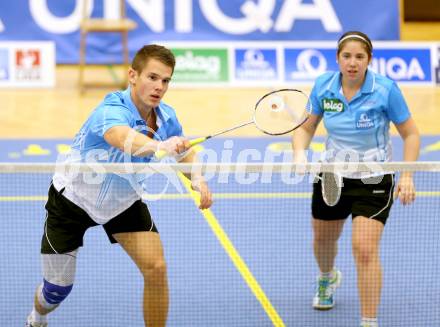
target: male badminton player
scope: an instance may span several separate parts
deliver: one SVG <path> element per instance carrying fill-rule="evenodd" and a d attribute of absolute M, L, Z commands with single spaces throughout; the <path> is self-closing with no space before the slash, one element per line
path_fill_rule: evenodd
<path fill-rule="evenodd" d="M 85 174 L 69 174 L 65 172 L 56 172 L 53 178 L 46 207 L 47 213 L 41 248 L 43 271 L 43 281 L 36 289 L 33 309 L 29 315 L 25 327 L 40 327 L 47 326 L 47 314 L 54 310 L 66 299 L 73 287 L 78 249 L 82 246 L 84 234 L 88 228 L 102 224 L 111 243 L 119 243 L 139 269 L 144 279 L 143 313 L 146 327 L 162 327 L 166 324 L 168 305 L 168 292 L 166 266 L 161 241 L 156 227 L 133 181 L 129 178 L 115 174 L 109 174 L 99 183 L 87 179 Z M 173 109 L 161 101 L 168 88 L 175 65 L 175 58 L 169 49 L 156 45 L 146 45 L 137 52 L 128 71 L 129 87 L 125 90 L 108 94 L 103 101 L 92 113 L 75 137 L 72 147 L 72 152 L 66 162 L 86 162 L 90 160 L 105 162 L 149 162 L 152 155 L 158 151 L 164 151 L 169 154 L 181 154 L 189 149 L 189 141 L 182 136 L 182 128 Z M 192 174 L 192 187 L 200 193 L 200 209 L 210 208 L 212 201 L 211 194 L 202 176 Z M 189 151 L 182 161 L 191 162 L 195 160 L 194 152 Z"/>
<path fill-rule="evenodd" d="M 396 83 L 369 70 L 368 66 L 372 58 L 372 43 L 366 34 L 353 30 L 342 35 L 338 42 L 337 59 L 340 71 L 326 73 L 317 78 L 310 97 L 313 110 L 310 118 L 293 135 L 293 147 L 296 162 L 305 162 L 304 150 L 308 148 L 319 122 L 323 119 L 328 135 L 326 145 L 326 161 L 346 161 L 349 156 L 353 161 L 380 162 L 391 160 L 391 146 L 389 130 L 390 121 L 395 125 L 404 143 L 404 161 L 417 161 L 419 150 L 419 134 L 405 101 Z M 358 285 L 362 315 L 360 327 L 378 327 L 377 312 L 380 300 L 382 277 L 379 250 L 380 239 L 393 201 L 394 174 L 385 174 L 379 184 L 364 183 L 369 175 L 344 174 L 342 192 L 338 203 L 333 206 L 327 205 L 322 196 L 322 182 L 315 183 L 313 188 L 312 207 L 314 242 L 314 254 L 321 273 L 318 279 L 317 291 L 313 301 L 313 308 L 321 310 L 328 310 L 334 307 L 334 293 L 341 280 L 341 273 L 333 267 L 337 251 L 337 241 L 340 235 L 346 218 L 351 214 L 353 219 L 352 232 L 352 247 L 357 269 Z M 402 173 L 396 187 L 396 193 L 403 204 L 410 204 L 415 199 L 415 190 L 411 173 Z"/>

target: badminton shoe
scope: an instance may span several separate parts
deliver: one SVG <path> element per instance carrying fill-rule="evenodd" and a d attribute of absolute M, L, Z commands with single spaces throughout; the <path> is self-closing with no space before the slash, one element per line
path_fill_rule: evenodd
<path fill-rule="evenodd" d="M 333 278 L 318 277 L 318 282 L 317 291 L 313 300 L 313 307 L 318 310 L 329 310 L 333 308 L 335 304 L 334 298 L 334 294 L 336 290 L 339 286 L 341 282 L 342 276 L 341 272 L 338 270 L 334 270 Z"/>
<path fill-rule="evenodd" d="M 49 325 L 46 323 L 40 323 L 32 322 L 30 318 L 29 316 L 25 325 L 25 327 L 46 327 Z"/>

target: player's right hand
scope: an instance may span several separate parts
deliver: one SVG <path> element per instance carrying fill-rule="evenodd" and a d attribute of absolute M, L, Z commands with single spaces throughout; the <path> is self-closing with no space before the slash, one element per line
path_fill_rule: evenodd
<path fill-rule="evenodd" d="M 176 155 L 181 154 L 188 150 L 190 148 L 190 144 L 188 140 L 186 138 L 182 137 L 173 136 L 163 141 L 159 142 L 157 151 L 164 151 L 169 155 Z"/>

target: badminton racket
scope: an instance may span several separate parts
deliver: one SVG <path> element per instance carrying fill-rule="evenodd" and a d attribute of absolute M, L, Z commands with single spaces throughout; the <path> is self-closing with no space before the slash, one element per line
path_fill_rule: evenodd
<path fill-rule="evenodd" d="M 245 126 L 253 124 L 262 132 L 268 135 L 283 135 L 291 132 L 305 123 L 309 116 L 311 111 L 311 105 L 308 97 L 303 91 L 296 89 L 279 89 L 268 93 L 262 96 L 256 103 L 253 114 L 252 119 L 248 121 L 227 129 L 223 130 L 211 135 L 193 139 L 189 141 L 191 147 L 214 137 L 227 133 Z M 160 160 L 167 155 L 167 151 L 162 150 L 155 151 L 155 157 Z"/>
<path fill-rule="evenodd" d="M 330 172 L 322 172 L 321 176 L 317 176 L 321 181 L 321 190 L 323 199 L 327 206 L 333 207 L 338 203 L 341 195 L 341 190 L 343 185 L 342 178 L 339 174 Z"/>

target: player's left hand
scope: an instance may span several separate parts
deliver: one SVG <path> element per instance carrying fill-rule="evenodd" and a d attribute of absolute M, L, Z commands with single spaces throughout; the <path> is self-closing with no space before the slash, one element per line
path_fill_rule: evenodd
<path fill-rule="evenodd" d="M 416 194 L 412 176 L 410 175 L 406 175 L 404 172 L 400 178 L 395 191 L 395 198 L 399 198 L 402 204 L 405 205 L 412 203 L 415 199 Z"/>
<path fill-rule="evenodd" d="M 198 179 L 194 181 L 192 181 L 191 186 L 193 190 L 199 192 L 200 194 L 200 202 L 199 209 L 206 209 L 210 208 L 213 202 L 212 198 L 212 194 L 208 187 L 207 183 L 203 180 Z"/>

